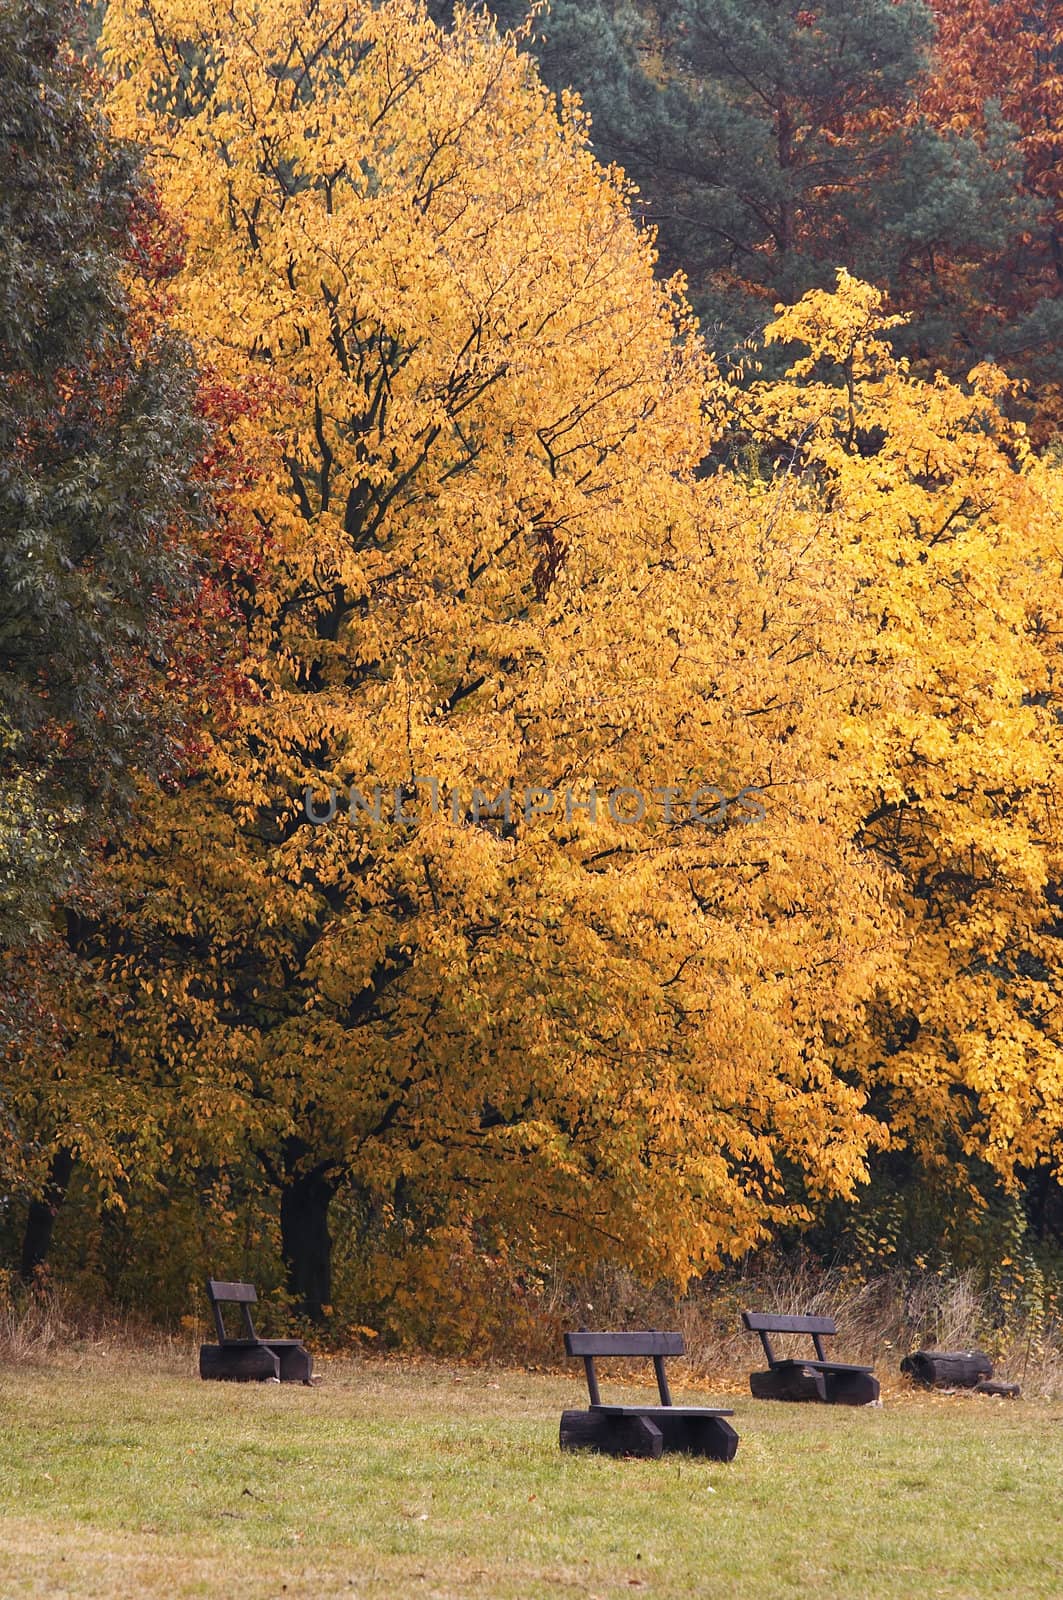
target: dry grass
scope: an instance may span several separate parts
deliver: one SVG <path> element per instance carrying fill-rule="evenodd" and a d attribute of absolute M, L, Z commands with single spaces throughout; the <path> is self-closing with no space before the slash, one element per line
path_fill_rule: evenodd
<path fill-rule="evenodd" d="M 760 1365 L 760 1342 L 741 1328 L 740 1311 L 750 1309 L 835 1316 L 840 1333 L 831 1346 L 838 1359 L 872 1364 L 889 1387 L 900 1386 L 899 1365 L 903 1355 L 918 1349 L 983 1349 L 992 1357 L 997 1377 L 1020 1382 L 1031 1397 L 1063 1398 L 1063 1327 L 1018 1321 L 1006 1330 L 996 1328 L 973 1273 L 952 1276 L 888 1274 L 862 1282 L 843 1272 L 800 1262 L 745 1276 L 724 1276 L 677 1299 L 664 1285 L 649 1290 L 625 1273 L 614 1270 L 582 1284 L 555 1284 L 544 1297 L 543 1326 L 556 1351 L 561 1327 L 671 1327 L 683 1331 L 691 1370 L 706 1381 L 742 1382 L 753 1365 Z M 793 1354 L 811 1353 L 807 1341 L 795 1341 Z M 536 1353 L 541 1361 L 550 1358 L 550 1345 Z"/>
<path fill-rule="evenodd" d="M 157 1353 L 163 1360 L 179 1357 L 187 1351 L 187 1336 L 178 1337 L 159 1328 L 141 1314 L 118 1310 L 109 1305 L 89 1305 L 62 1287 L 41 1286 L 28 1290 L 0 1272 L 0 1366 L 16 1367 L 74 1351 L 102 1354 L 119 1349 Z"/>
<path fill-rule="evenodd" d="M 1016 1322 L 1006 1331 L 995 1328 L 974 1275 L 885 1275 L 866 1282 L 803 1261 L 744 1276 L 724 1276 L 677 1298 L 666 1286 L 648 1287 L 616 1268 L 582 1283 L 556 1279 L 543 1286 L 533 1307 L 526 1300 L 510 1325 L 515 1337 L 494 1339 L 471 1353 L 475 1358 L 544 1369 L 562 1365 L 561 1331 L 580 1326 L 677 1328 L 685 1335 L 688 1374 L 700 1386 L 715 1384 L 745 1391 L 748 1371 L 762 1363 L 759 1341 L 741 1328 L 740 1313 L 744 1308 L 836 1316 L 840 1332 L 833 1349 L 838 1359 L 873 1364 L 886 1389 L 907 1389 L 898 1372 L 902 1356 L 919 1348 L 955 1349 L 982 1348 L 993 1358 L 997 1377 L 1020 1383 L 1029 1398 L 1063 1398 L 1063 1326 Z M 0 1364 L 40 1360 L 73 1347 L 85 1352 L 152 1349 L 161 1360 L 179 1359 L 190 1338 L 213 1338 L 206 1322 L 188 1318 L 180 1334 L 164 1331 L 141 1315 L 78 1302 L 62 1288 L 27 1292 L 0 1278 Z M 808 1341 L 797 1340 L 791 1353 L 809 1353 Z"/>

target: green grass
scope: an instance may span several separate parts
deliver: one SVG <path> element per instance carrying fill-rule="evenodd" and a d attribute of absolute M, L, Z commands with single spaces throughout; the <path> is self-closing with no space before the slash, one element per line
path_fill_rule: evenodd
<path fill-rule="evenodd" d="M 326 1364 L 322 1387 L 203 1384 L 189 1360 L 91 1352 L 56 1364 L 0 1369 L 0 1600 L 40 1597 L 255 1597 L 259 1600 L 444 1596 L 520 1600 L 541 1596 L 726 1596 L 730 1600 L 834 1600 L 1063 1595 L 1063 1551 L 1057 1530 L 1063 1484 L 1063 1404 L 888 1396 L 881 1410 L 790 1406 L 731 1396 L 742 1443 L 730 1466 L 671 1456 L 657 1463 L 560 1454 L 556 1430 L 561 1407 L 580 1403 L 581 1378 L 376 1362 Z"/>

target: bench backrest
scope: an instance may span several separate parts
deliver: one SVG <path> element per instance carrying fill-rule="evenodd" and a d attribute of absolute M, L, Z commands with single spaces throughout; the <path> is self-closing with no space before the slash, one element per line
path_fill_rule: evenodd
<path fill-rule="evenodd" d="M 258 1340 L 251 1316 L 250 1305 L 257 1303 L 257 1294 L 253 1284 L 242 1282 L 232 1282 L 207 1278 L 207 1291 L 215 1321 L 219 1343 L 224 1344 L 228 1339 L 220 1303 L 238 1303 L 241 1307 L 247 1339 Z"/>
<path fill-rule="evenodd" d="M 802 1333 L 811 1335 L 818 1360 L 826 1361 L 821 1336 L 834 1336 L 837 1332 L 835 1319 L 828 1317 L 752 1312 L 742 1312 L 742 1319 L 746 1328 L 759 1334 L 769 1366 L 774 1366 L 776 1359 L 769 1337 L 771 1333 Z"/>
<path fill-rule="evenodd" d="M 683 1355 L 685 1348 L 682 1334 L 677 1332 L 640 1331 L 618 1332 L 581 1330 L 564 1335 L 566 1355 L 583 1358 L 591 1405 L 600 1405 L 601 1401 L 594 1361 L 596 1357 L 625 1356 L 644 1356 L 652 1358 L 662 1406 L 672 1406 L 672 1401 L 664 1368 L 664 1357 L 672 1355 Z"/>

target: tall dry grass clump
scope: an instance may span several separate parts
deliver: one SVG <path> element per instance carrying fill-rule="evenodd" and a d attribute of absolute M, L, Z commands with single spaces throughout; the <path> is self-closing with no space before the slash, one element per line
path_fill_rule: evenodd
<path fill-rule="evenodd" d="M 556 1360 L 563 1331 L 583 1325 L 602 1328 L 667 1327 L 683 1332 L 689 1373 L 700 1381 L 744 1384 L 749 1371 L 764 1365 L 760 1341 L 741 1326 L 740 1313 L 746 1309 L 836 1317 L 840 1335 L 829 1346 L 836 1359 L 873 1365 L 888 1387 L 908 1386 L 899 1369 L 903 1356 L 918 1349 L 982 1349 L 991 1356 L 997 1377 L 1022 1384 L 1024 1394 L 1048 1397 L 1063 1396 L 1063 1324 L 1043 1306 L 1002 1316 L 1000 1307 L 975 1273 L 891 1272 L 860 1278 L 842 1269 L 828 1269 L 803 1256 L 699 1281 L 678 1298 L 664 1285 L 648 1287 L 621 1270 L 604 1271 L 587 1280 L 550 1279 L 541 1286 L 538 1319 L 531 1319 L 540 1337 L 530 1342 L 524 1360 Z M 795 1340 L 791 1352 L 779 1338 L 780 1353 L 811 1354 L 807 1340 Z"/>
<path fill-rule="evenodd" d="M 119 1309 L 108 1303 L 87 1301 L 63 1285 L 52 1284 L 44 1275 L 26 1286 L 15 1273 L 0 1271 L 0 1366 L 54 1361 L 62 1356 L 114 1350 L 151 1351 L 162 1357 L 185 1362 L 188 1354 L 188 1335 L 178 1336 L 154 1323 L 143 1312 Z"/>

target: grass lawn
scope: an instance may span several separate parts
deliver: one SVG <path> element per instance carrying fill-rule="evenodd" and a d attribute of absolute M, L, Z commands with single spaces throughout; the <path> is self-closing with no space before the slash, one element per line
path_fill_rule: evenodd
<path fill-rule="evenodd" d="M 54 1364 L 0 1369 L 0 1597 L 251 1597 L 257 1600 L 485 1596 L 505 1600 L 570 1595 L 846 1600 L 1001 1596 L 1047 1600 L 1063 1595 L 1063 1403 L 887 1395 L 882 1409 L 829 1408 L 753 1401 L 746 1393 L 694 1401 L 734 1405 L 741 1443 L 729 1466 L 674 1456 L 655 1462 L 560 1454 L 556 1432 L 562 1406 L 582 1403 L 580 1369 L 566 1377 L 380 1362 L 329 1362 L 322 1386 L 202 1384 L 190 1359 L 89 1351 Z"/>

